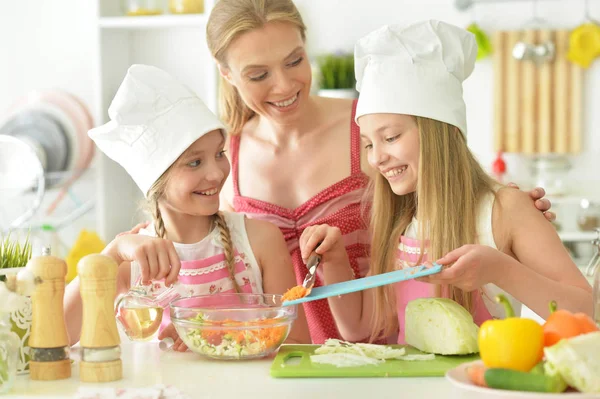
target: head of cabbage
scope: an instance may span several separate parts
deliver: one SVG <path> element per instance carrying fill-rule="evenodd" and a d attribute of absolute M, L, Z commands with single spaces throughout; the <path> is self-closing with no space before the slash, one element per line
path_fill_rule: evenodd
<path fill-rule="evenodd" d="M 478 326 L 474 323 L 472 315 L 463 307 L 453 300 L 444 298 L 420 298 L 409 302 L 406 307 L 405 318 L 405 337 L 406 343 L 424 352 L 445 355 L 461 355 L 478 353 Z"/>

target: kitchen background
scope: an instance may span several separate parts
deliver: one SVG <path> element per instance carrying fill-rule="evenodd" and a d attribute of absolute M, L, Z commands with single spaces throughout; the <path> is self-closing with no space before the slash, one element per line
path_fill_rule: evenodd
<path fill-rule="evenodd" d="M 89 109 L 94 125 L 105 122 L 107 108 L 128 66 L 133 63 L 149 63 L 165 68 L 186 82 L 214 108 L 217 85 L 215 71 L 204 41 L 205 16 L 199 14 L 122 17 L 125 0 L 22 0 L 3 2 L 0 17 L 0 127 L 16 110 L 34 107 L 41 102 L 58 102 L 56 93 L 47 90 L 58 89 L 76 96 Z M 352 51 L 354 42 L 364 34 L 386 23 L 406 24 L 428 18 L 439 19 L 465 27 L 474 22 L 489 35 L 498 30 L 521 30 L 536 23 L 539 28 L 572 29 L 583 23 L 586 6 L 591 16 L 600 19 L 600 0 L 481 0 L 466 9 L 467 0 L 437 0 L 295 0 L 308 27 L 308 50 L 314 62 L 319 55 Z M 21 232 L 30 229 L 35 245 L 50 242 L 60 257 L 69 254 L 74 258 L 145 218 L 138 209 L 139 191 L 117 166 L 96 152 L 89 168 L 80 171 L 77 165 L 86 165 L 85 160 L 72 165 L 54 180 L 47 178 L 44 199 L 34 216 L 21 226 Z M 594 231 L 582 231 L 577 222 L 579 216 L 588 215 L 592 226 L 600 217 L 600 191 L 600 112 L 600 62 L 596 62 L 582 72 L 582 149 L 579 154 L 566 156 L 571 168 L 544 181 L 551 187 L 558 187 L 558 179 L 563 183 L 560 195 L 550 195 L 561 236 L 580 264 L 585 264 L 593 254 Z M 478 61 L 474 74 L 464 83 L 468 113 L 468 144 L 488 171 L 497 155 L 494 149 L 494 82 L 493 56 Z M 504 180 L 518 182 L 525 190 L 537 183 L 531 170 L 531 156 L 504 154 L 507 170 Z M 5 196 L 4 209 L 32 206 L 31 202 Z M 5 230 L 9 217 L 0 212 L 0 229 Z M 587 211 L 581 208 L 582 200 L 589 200 Z M 205 9 L 210 10 L 213 0 L 205 0 Z M 78 149 L 85 152 L 85 142 Z"/>

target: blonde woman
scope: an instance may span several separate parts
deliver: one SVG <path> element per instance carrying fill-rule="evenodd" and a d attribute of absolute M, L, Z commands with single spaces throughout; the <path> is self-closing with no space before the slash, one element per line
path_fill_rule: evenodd
<path fill-rule="evenodd" d="M 89 135 L 104 153 L 124 167 L 145 195 L 154 220 L 152 226 L 139 235 L 128 234 L 119 236 L 108 245 L 104 252 L 119 262 L 118 293 L 126 292 L 131 285 L 132 262 L 138 263 L 143 282 L 157 282 L 163 279 L 166 285 L 179 281 L 190 295 L 202 295 L 233 292 L 281 294 L 295 282 L 290 259 L 284 239 L 277 227 L 263 221 L 247 220 L 240 214 L 219 211 L 219 193 L 231 169 L 224 150 L 225 140 L 224 126 L 191 91 L 162 70 L 147 65 L 135 65 L 130 68 L 109 109 L 111 121 L 90 131 Z M 79 283 L 77 279 L 66 288 L 65 311 L 71 343 L 78 342 L 81 325 L 81 299 L 79 295 Z M 304 311 L 300 310 L 289 337 L 289 342 L 308 343 L 309 338 Z M 170 337 L 175 341 L 174 349 L 180 351 L 188 349 L 179 338 L 165 311 L 159 338 Z M 153 284 L 154 289 L 164 289 L 164 284 Z"/>
<path fill-rule="evenodd" d="M 272 222 L 281 229 L 291 255 L 297 282 L 301 282 L 307 272 L 297 242 L 305 228 L 319 224 L 328 224 L 340 228 L 352 270 L 351 277 L 362 277 L 367 273 L 369 266 L 368 256 L 370 239 L 366 222 L 361 214 L 361 201 L 368 183 L 365 172 L 368 168 L 365 157 L 361 159 L 359 128 L 354 121 L 356 101 L 310 96 L 311 72 L 305 43 L 306 29 L 301 16 L 291 0 L 219 0 L 212 11 L 207 24 L 207 38 L 208 46 L 218 65 L 222 77 L 220 98 L 222 119 L 230 129 L 230 156 L 232 172 L 222 191 L 222 209 L 244 213 L 251 218 Z M 328 338 L 341 338 L 327 302 L 323 300 L 305 305 L 312 342 L 321 344 Z M 542 211 L 549 209 L 549 203 L 543 199 L 535 204 Z M 534 190 L 531 195 L 535 200 L 543 197 L 543 190 Z M 316 286 L 323 284 L 323 274 L 319 269 Z"/>
<path fill-rule="evenodd" d="M 486 174 L 469 150 L 466 141 L 466 110 L 462 95 L 462 83 L 473 71 L 477 49 L 473 36 L 464 30 L 440 21 L 427 21 L 406 27 L 385 26 L 360 39 L 355 48 L 356 73 L 360 93 L 356 116 L 369 163 L 376 173 L 373 183 L 371 274 L 378 274 L 427 261 L 435 261 L 447 267 L 440 273 L 417 281 L 410 281 L 328 300 L 343 337 L 349 340 L 387 336 L 399 328 L 398 342 L 404 343 L 404 313 L 407 302 L 416 298 L 442 295 L 453 299 L 470 311 L 478 324 L 493 317 L 500 318 L 505 314 L 494 301 L 495 293 L 506 292 L 517 308 L 523 303 L 542 317 L 548 316 L 548 303 L 555 299 L 565 309 L 592 314 L 592 288 L 572 261 L 551 224 L 532 206 L 527 194 L 500 186 Z M 329 284 L 352 278 L 339 231 L 331 226 L 315 226 L 304 231 L 300 244 L 305 255 L 322 242 L 317 251 L 324 254 L 325 281 Z"/>

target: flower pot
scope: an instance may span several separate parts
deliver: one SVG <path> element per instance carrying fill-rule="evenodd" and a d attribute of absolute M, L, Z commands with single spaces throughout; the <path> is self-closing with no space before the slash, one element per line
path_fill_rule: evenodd
<path fill-rule="evenodd" d="M 358 92 L 352 88 L 347 89 L 321 89 L 318 91 L 318 95 L 323 97 L 340 98 L 344 98 L 353 99 L 358 98 Z"/>

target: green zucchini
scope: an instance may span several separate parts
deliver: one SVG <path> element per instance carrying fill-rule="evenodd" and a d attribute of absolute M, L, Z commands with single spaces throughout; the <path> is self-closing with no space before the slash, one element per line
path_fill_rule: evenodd
<path fill-rule="evenodd" d="M 484 378 L 486 383 L 490 388 L 510 390 L 535 392 L 556 393 L 564 391 L 565 387 L 560 380 L 560 377 L 550 376 L 538 373 L 532 373 L 500 368 L 490 368 L 485 371 Z"/>

